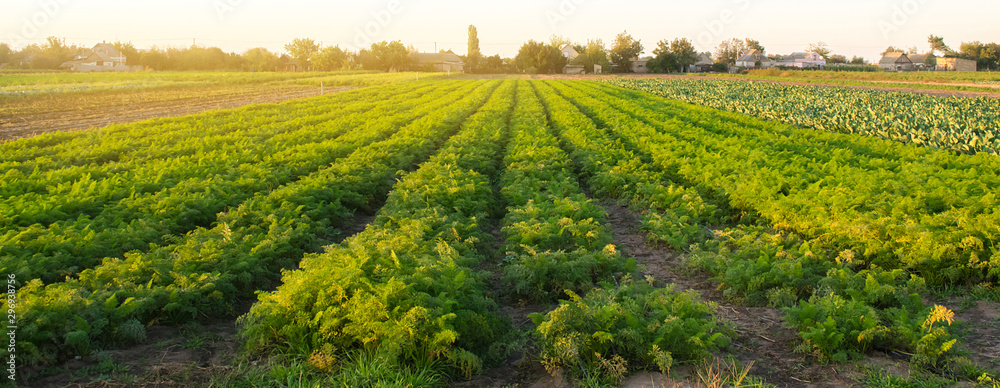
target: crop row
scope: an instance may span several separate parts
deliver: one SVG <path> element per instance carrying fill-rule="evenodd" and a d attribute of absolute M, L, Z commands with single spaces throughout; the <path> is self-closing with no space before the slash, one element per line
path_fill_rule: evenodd
<path fill-rule="evenodd" d="M 669 98 L 766 119 L 832 132 L 866 135 L 900 142 L 967 153 L 1000 154 L 1000 103 L 997 99 L 979 98 L 935 97 L 917 93 L 891 92 L 853 88 L 781 85 L 773 83 L 720 80 L 659 79 L 655 80 L 613 79 L 604 82 Z"/>
<path fill-rule="evenodd" d="M 249 346 L 259 351 L 277 348 L 316 360 L 339 360 L 352 351 L 366 351 L 394 364 L 401 362 L 427 364 L 437 362 L 470 375 L 499 350 L 492 346 L 507 330 L 475 267 L 483 257 L 485 243 L 489 241 L 488 228 L 495 202 L 491 179 L 497 169 L 499 154 L 507 133 L 507 118 L 514 103 L 515 81 L 506 81 L 495 94 L 430 161 L 402 179 L 394 188 L 384 206 L 366 230 L 323 254 L 306 257 L 297 271 L 286 272 L 277 291 L 259 294 L 259 300 L 244 319 Z"/>
<path fill-rule="evenodd" d="M 389 137 L 402 125 L 429 114 L 461 97 L 461 93 L 453 93 L 454 87 L 446 87 L 421 96 L 403 94 L 412 101 L 399 101 L 376 108 L 364 105 L 368 108 L 330 121 L 299 135 L 315 141 L 285 150 L 278 145 L 258 163 L 245 163 L 208 176 L 193 176 L 173 187 L 152 193 L 136 194 L 101 207 L 94 217 L 82 216 L 45 226 L 38 224 L 22 229 L 9 231 L 0 237 L 0 270 L 16 273 L 24 279 L 40 278 L 45 282 L 52 282 L 92 266 L 103 257 L 115 257 L 134 250 L 147 250 L 150 244 L 163 244 L 165 236 L 183 234 L 197 227 L 211 225 L 217 213 L 230 206 L 237 205 L 256 193 L 263 192 L 313 172 L 372 142 Z M 112 193 L 127 190 L 127 186 L 109 188 Z"/>
<path fill-rule="evenodd" d="M 141 125 L 129 124 L 118 124 L 94 130 L 68 133 L 51 133 L 4 144 L 5 152 L 0 158 L 0 165 L 6 172 L 8 178 L 21 178 L 26 176 L 56 172 L 72 167 L 85 168 L 75 175 L 56 175 L 51 177 L 70 181 L 89 172 L 95 179 L 103 177 L 99 172 L 84 169 L 116 162 L 141 162 L 207 153 L 222 148 L 237 148 L 255 141 L 262 141 L 276 135 L 304 126 L 313 125 L 338 116 L 329 104 L 344 104 L 362 101 L 372 93 L 387 97 L 401 90 L 412 90 L 422 85 L 417 84 L 384 86 L 277 104 L 258 104 L 230 110 L 211 111 L 188 116 L 146 120 Z M 192 137 L 201 139 L 201 142 L 189 142 Z M 265 126 L 269 129 L 264 131 L 255 131 Z"/>
<path fill-rule="evenodd" d="M 259 195 L 220 215 L 212 229 L 198 229 L 178 238 L 177 244 L 154 248 L 147 253 L 133 252 L 123 258 L 105 259 L 101 265 L 81 272 L 78 278 L 48 285 L 33 280 L 21 289 L 23 312 L 20 323 L 19 348 L 26 360 L 52 361 L 70 354 L 85 354 L 96 346 L 135 341 L 146 324 L 163 321 L 172 322 L 204 316 L 221 316 L 233 314 L 236 303 L 269 286 L 281 269 L 291 267 L 307 252 L 313 252 L 337 235 L 337 228 L 357 210 L 368 211 L 378 204 L 390 188 L 401 171 L 409 170 L 428 157 L 470 115 L 492 94 L 499 82 L 469 83 L 455 94 L 462 96 L 460 100 L 408 124 L 391 137 L 359 149 L 330 166 L 264 195 Z"/>
<path fill-rule="evenodd" d="M 933 324 L 950 320 L 947 308 L 926 308 L 919 296 L 924 290 L 923 279 L 900 270 L 884 270 L 876 266 L 867 267 L 855 254 L 826 239 L 804 239 L 795 233 L 769 231 L 769 227 L 735 226 L 725 231 L 684 241 L 695 242 L 692 262 L 717 275 L 727 296 L 752 304 L 765 300 L 778 307 L 791 307 L 786 318 L 791 325 L 799 329 L 804 342 L 797 350 L 824 358 L 845 360 L 852 355 L 872 349 L 903 349 L 915 353 L 915 360 L 932 364 L 955 343 L 945 328 Z M 675 122 L 650 120 L 648 115 L 667 112 L 671 115 L 687 115 L 690 120 L 704 125 L 717 124 L 720 120 L 700 115 L 694 110 L 672 110 L 660 103 L 655 108 L 642 108 L 642 100 L 617 96 L 614 89 L 580 87 L 575 89 L 563 83 L 556 88 L 604 126 L 609 132 L 637 149 L 641 156 L 653 160 L 652 166 L 660 166 L 688 182 L 695 179 L 670 168 L 677 158 L 665 144 L 680 142 L 669 137 L 668 133 L 683 133 Z M 697 190 L 684 197 L 674 197 L 673 205 L 650 209 L 662 212 L 667 219 L 686 219 L 690 206 L 705 203 L 698 192 L 718 199 L 731 193 L 719 193 L 713 185 L 698 183 Z M 689 238 L 682 229 L 663 229 L 646 226 L 654 240 L 670 242 Z M 684 149 L 713 153 L 718 150 L 687 138 Z M 752 211 L 745 203 L 740 204 L 735 196 L 731 200 L 737 211 Z M 736 143 L 745 148 L 754 144 L 739 138 Z M 707 219 L 688 218 L 708 227 Z M 695 159 L 688 153 L 683 161 Z M 736 168 L 730 174 L 748 170 Z M 696 169 L 699 173 L 709 176 L 703 169 Z M 742 184 L 758 181 L 743 179 Z M 739 160 L 733 155 L 729 161 Z M 659 132 L 660 127 L 670 132 Z"/>
<path fill-rule="evenodd" d="M 545 314 L 532 314 L 541 351 L 540 360 L 547 369 L 566 368 L 585 384 L 618 384 L 625 373 L 655 367 L 666 373 L 676 363 L 696 362 L 707 356 L 710 350 L 726 345 L 730 337 L 716 325 L 711 306 L 701 302 L 695 292 L 677 293 L 672 287 L 654 288 L 652 281 L 633 281 L 636 268 L 635 259 L 623 258 L 611 242 L 606 211 L 582 193 L 571 156 L 563 149 L 549 124 L 550 119 L 557 132 L 579 130 L 564 107 L 552 102 L 552 94 L 543 93 L 547 105 L 542 104 L 532 87 L 524 84 L 518 95 L 518 104 L 511 122 L 512 134 L 506 158 L 507 170 L 501 177 L 502 193 L 509 205 L 502 232 L 506 236 L 504 274 L 514 296 L 544 301 L 566 294 L 569 298 L 560 302 L 557 308 Z M 586 153 L 577 148 L 578 159 Z"/>
<path fill-rule="evenodd" d="M 838 246 L 860 253 L 859 260 L 889 268 L 903 268 L 914 272 L 937 284 L 995 279 L 1000 273 L 1000 253 L 994 250 L 1000 218 L 997 196 L 1000 185 L 1000 162 L 987 155 L 958 155 L 885 141 L 808 130 L 707 109 L 645 98 L 640 94 L 616 88 L 577 84 L 577 88 L 613 98 L 607 103 L 617 109 L 593 109 L 593 114 L 606 124 L 637 126 L 646 132 L 624 131 L 622 136 L 645 151 L 676 181 L 714 191 L 711 195 L 727 198 L 731 207 L 759 215 L 781 229 L 796 231 L 810 238 L 822 237 Z M 588 97 L 580 101 L 585 104 L 596 99 Z"/>
<path fill-rule="evenodd" d="M 505 159 L 507 169 L 501 176 L 501 194 L 507 205 L 508 212 L 503 221 L 501 233 L 504 238 L 504 278 L 515 296 L 538 301 L 550 301 L 564 296 L 566 290 L 584 294 L 601 281 L 614 281 L 614 276 L 633 272 L 634 263 L 619 256 L 611 243 L 611 234 L 606 225 L 607 215 L 604 209 L 587 198 L 581 190 L 571 161 L 549 129 L 545 110 L 532 89 L 527 83 L 522 83 L 518 91 L 518 104 L 511 120 L 511 134 Z"/>

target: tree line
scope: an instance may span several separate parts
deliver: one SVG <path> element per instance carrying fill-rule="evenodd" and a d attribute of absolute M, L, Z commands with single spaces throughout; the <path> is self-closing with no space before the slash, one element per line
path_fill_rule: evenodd
<path fill-rule="evenodd" d="M 356 52 L 350 52 L 337 46 L 323 47 L 312 39 L 301 38 L 284 45 L 285 54 L 273 52 L 265 48 L 253 48 L 240 53 L 226 52 L 217 47 L 192 46 L 184 48 L 154 48 L 139 50 L 130 42 L 116 42 L 111 44 L 126 56 L 128 65 L 163 71 L 272 71 L 283 70 L 306 71 L 327 71 L 343 69 L 356 69 L 390 71 L 397 70 L 434 70 L 429 66 L 413 63 L 410 54 L 417 50 L 398 41 L 378 42 Z M 465 64 L 465 71 L 471 73 L 562 73 L 566 66 L 582 66 L 586 72 L 593 73 L 597 65 L 605 72 L 626 73 L 632 71 L 632 61 L 638 59 L 645 49 L 644 44 L 626 31 L 617 35 L 609 47 L 600 39 L 589 40 L 585 43 L 577 43 L 563 36 L 552 36 L 548 42 L 531 40 L 523 44 L 514 58 L 504 58 L 499 55 L 486 56 L 481 52 L 478 32 L 475 26 L 469 26 L 467 55 L 459 56 Z M 662 40 L 657 43 L 646 65 L 651 73 L 683 72 L 698 61 L 700 55 L 705 54 L 715 61 L 714 70 L 725 71 L 750 50 L 766 51 L 759 41 L 748 38 L 727 40 L 720 43 L 713 53 L 699 53 L 686 37 L 670 40 Z M 57 69 L 62 64 L 73 59 L 84 47 L 66 44 L 58 38 L 50 37 L 42 44 L 33 44 L 16 51 L 5 43 L 0 43 L 0 66 L 11 68 L 42 69 Z M 944 56 L 977 60 L 980 70 L 997 70 L 1000 66 L 1000 47 L 997 43 L 963 42 L 957 52 L 946 45 L 942 37 L 930 35 L 931 53 L 939 52 Z M 831 64 L 868 64 L 863 58 L 854 57 L 849 60 L 843 55 L 833 54 L 824 42 L 809 44 L 805 51 L 820 53 Z M 561 50 L 569 46 L 579 55 L 571 60 L 567 59 Z M 908 51 L 890 46 L 885 52 Z M 915 46 L 908 52 L 917 53 Z M 781 56 L 768 55 L 774 60 Z"/>

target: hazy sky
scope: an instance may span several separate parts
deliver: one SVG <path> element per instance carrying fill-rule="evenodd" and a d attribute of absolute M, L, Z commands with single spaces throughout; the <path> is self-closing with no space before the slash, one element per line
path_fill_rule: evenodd
<path fill-rule="evenodd" d="M 138 47 L 169 46 L 207 45 L 240 52 L 253 47 L 263 47 L 282 52 L 284 44 L 297 37 L 309 37 L 328 45 L 347 47 L 383 40 L 400 40 L 421 50 L 451 49 L 460 54 L 466 53 L 467 26 L 477 25 L 484 55 L 515 56 L 519 46 L 528 39 L 547 40 L 555 33 L 579 42 L 597 38 L 609 45 L 616 34 L 626 29 L 642 41 L 649 55 L 659 40 L 688 37 L 702 50 L 712 50 L 722 40 L 734 37 L 759 39 L 769 53 L 781 54 L 804 50 L 811 42 L 826 41 L 835 53 L 874 59 L 888 46 L 928 48 L 927 35 L 932 34 L 944 36 L 947 44 L 957 48 L 962 41 L 1000 41 L 1000 2 L 993 0 L 693 0 L 676 1 L 626 0 L 619 1 L 589 0 L 492 1 L 422 0 L 339 1 L 299 0 L 273 1 L 258 0 L 0 0 L 0 40 L 16 47 L 42 42 L 46 36 L 65 37 L 68 43 L 90 46 L 101 41 L 130 40 Z"/>

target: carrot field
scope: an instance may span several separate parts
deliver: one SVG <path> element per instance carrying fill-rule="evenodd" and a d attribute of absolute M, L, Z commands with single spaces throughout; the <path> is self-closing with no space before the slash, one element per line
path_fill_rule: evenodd
<path fill-rule="evenodd" d="M 712 365 L 727 364 L 717 386 L 799 386 L 804 379 L 833 386 L 876 385 L 884 358 L 901 362 L 927 381 L 995 387 L 1000 372 L 995 347 L 1000 319 L 975 325 L 965 322 L 970 305 L 995 314 L 1000 297 L 1000 165 L 995 101 L 918 98 L 894 105 L 884 102 L 897 95 L 869 92 L 855 100 L 808 89 L 794 89 L 811 108 L 763 103 L 772 87 L 657 80 L 387 79 L 349 74 L 357 89 L 329 95 L 21 139 L 0 144 L 0 273 L 16 283 L 17 360 L 29 368 L 21 383 L 79 382 L 66 363 L 82 359 L 114 386 L 129 386 L 146 377 L 107 359 L 117 351 L 145 344 L 158 328 L 223 323 L 236 331 L 237 356 L 206 380 L 178 385 L 233 386 L 621 386 L 636 375 L 659 372 L 663 378 L 703 382 Z M 724 309 L 772 316 L 780 333 L 754 329 Z M 638 244 L 622 242 L 621 213 L 633 217 Z M 322 78 L 279 77 L 281 82 L 312 86 Z M 761 338 L 785 350 L 772 360 Z M 635 254 L 641 245 L 659 253 L 655 260 Z M 875 111 L 896 113 L 889 125 L 877 119 Z M 135 82 L 172 82 L 170 77 L 142 77 Z M 776 359 L 793 359 L 798 373 Z M 925 105 L 938 110 L 918 116 Z"/>

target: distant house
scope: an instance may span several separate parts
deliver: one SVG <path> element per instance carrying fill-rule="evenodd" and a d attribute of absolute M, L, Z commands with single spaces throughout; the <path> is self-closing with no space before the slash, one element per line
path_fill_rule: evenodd
<path fill-rule="evenodd" d="M 765 56 L 762 51 L 754 49 L 739 58 L 735 63 L 736 67 L 747 68 L 758 68 L 766 69 L 774 66 L 774 61 L 773 61 Z"/>
<path fill-rule="evenodd" d="M 449 50 L 443 53 L 410 53 L 411 61 L 416 70 L 432 71 L 437 72 L 464 72 L 465 66 L 464 61 L 456 54 Z"/>
<path fill-rule="evenodd" d="M 136 68 L 127 65 L 127 58 L 118 50 L 112 45 L 105 43 L 95 45 L 93 49 L 85 49 L 76 55 L 73 60 L 63 63 L 59 68 L 73 71 L 82 72 L 123 71 L 132 71 Z"/>
<path fill-rule="evenodd" d="M 560 47 L 560 51 L 569 63 L 574 60 L 581 55 L 575 49 L 571 46 L 573 45 L 565 44 Z"/>
<path fill-rule="evenodd" d="M 827 61 L 821 54 L 814 52 L 793 52 L 791 55 L 784 57 L 776 62 L 776 66 L 792 67 L 799 68 L 823 68 L 827 65 Z"/>
<path fill-rule="evenodd" d="M 641 58 L 635 58 L 631 60 L 630 65 L 630 72 L 635 73 L 648 73 L 650 72 L 647 66 L 648 61 L 652 60 L 652 57 L 645 57 Z"/>
<path fill-rule="evenodd" d="M 714 62 L 711 58 L 711 53 L 706 52 L 699 54 L 697 62 L 692 65 L 690 65 L 688 70 L 689 72 L 700 73 L 709 72 L 713 69 Z"/>
<path fill-rule="evenodd" d="M 937 61 L 937 71 L 977 71 L 977 61 L 959 58 L 939 58 Z"/>
<path fill-rule="evenodd" d="M 284 72 L 298 72 L 304 70 L 298 61 L 284 53 L 279 59 L 280 60 L 279 71 Z"/>
<path fill-rule="evenodd" d="M 879 66 L 886 71 L 913 71 L 913 63 L 907 54 L 900 52 L 891 52 L 885 54 L 879 62 Z"/>

